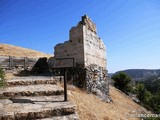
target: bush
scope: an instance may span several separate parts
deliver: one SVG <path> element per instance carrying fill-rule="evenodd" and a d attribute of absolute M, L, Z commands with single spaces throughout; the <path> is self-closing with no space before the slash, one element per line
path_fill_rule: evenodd
<path fill-rule="evenodd" d="M 5 82 L 4 77 L 5 76 L 4 72 L 0 67 L 0 87 L 4 87 L 5 86 Z"/>

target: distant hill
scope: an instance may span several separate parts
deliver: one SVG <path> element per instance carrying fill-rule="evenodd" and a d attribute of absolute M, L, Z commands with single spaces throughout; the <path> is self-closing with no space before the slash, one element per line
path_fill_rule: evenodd
<path fill-rule="evenodd" d="M 128 69 L 130 70 L 125 70 L 116 72 L 115 74 L 120 73 L 118 72 L 123 72 L 130 76 L 134 81 L 140 81 L 145 80 L 153 76 L 158 77 L 160 76 L 160 69 L 153 70 L 149 69 Z"/>
<path fill-rule="evenodd" d="M 29 49 L 16 46 L 5 44 L 0 44 L 0 56 L 9 56 L 24 57 L 38 58 L 41 57 L 51 57 L 51 55 L 50 54 L 46 54 L 41 52 Z"/>
<path fill-rule="evenodd" d="M 108 73 L 108 77 L 110 78 L 116 73 Z"/>

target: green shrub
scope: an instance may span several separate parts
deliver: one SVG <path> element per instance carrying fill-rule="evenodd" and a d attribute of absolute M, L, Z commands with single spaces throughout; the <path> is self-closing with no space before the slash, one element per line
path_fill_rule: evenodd
<path fill-rule="evenodd" d="M 4 87 L 6 85 L 5 82 L 4 76 L 5 76 L 4 72 L 0 67 L 0 87 Z"/>
<path fill-rule="evenodd" d="M 120 72 L 120 73 L 113 75 L 112 78 L 114 81 L 114 86 L 119 89 L 123 92 L 127 94 L 132 91 L 132 88 L 130 84 L 131 83 L 131 79 L 127 74 Z"/>

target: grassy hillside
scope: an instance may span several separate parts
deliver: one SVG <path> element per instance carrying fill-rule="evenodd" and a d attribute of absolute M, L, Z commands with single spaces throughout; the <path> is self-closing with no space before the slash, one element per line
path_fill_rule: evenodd
<path fill-rule="evenodd" d="M 69 93 L 68 91 L 69 96 L 69 100 L 76 104 L 78 109 L 78 113 L 80 118 L 80 120 L 138 120 L 138 118 L 135 118 L 127 117 L 131 114 L 138 113 L 136 114 L 147 113 L 146 109 L 145 109 L 134 102 L 128 97 L 113 86 L 110 86 L 110 94 L 113 101 L 113 103 L 106 103 L 101 100 L 94 95 L 90 94 L 86 94 L 86 92 L 84 91 L 79 90 L 78 88 L 74 88 L 70 86 L 69 87 Z"/>
<path fill-rule="evenodd" d="M 0 44 L 0 55 L 3 56 L 9 56 L 24 57 L 29 57 L 33 58 L 42 57 L 51 57 L 51 55 L 47 54 L 37 51 L 29 49 L 16 46 L 5 44 Z"/>

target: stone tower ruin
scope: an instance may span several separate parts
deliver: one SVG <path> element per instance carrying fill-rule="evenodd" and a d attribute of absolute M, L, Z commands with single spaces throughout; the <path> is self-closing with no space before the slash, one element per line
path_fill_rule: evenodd
<path fill-rule="evenodd" d="M 69 32 L 69 40 L 63 43 L 57 44 L 54 49 L 55 49 L 54 54 L 55 59 L 60 58 L 74 58 L 77 69 L 80 68 L 82 69 L 77 73 L 78 75 L 77 80 L 86 88 L 88 92 L 91 92 L 99 95 L 104 98 L 106 94 L 107 96 L 109 89 L 108 91 L 107 71 L 106 67 L 107 63 L 106 56 L 106 48 L 102 40 L 98 37 L 97 33 L 96 26 L 87 15 L 83 15 L 81 20 L 76 27 L 72 27 Z"/>
<path fill-rule="evenodd" d="M 62 44 L 59 44 L 55 46 L 55 53 L 54 51 L 55 58 L 75 58 L 75 62 L 83 67 L 86 67 L 92 64 L 96 64 L 104 69 L 106 69 L 106 49 L 104 44 L 97 34 L 96 26 L 91 20 L 88 16 L 84 15 L 83 17 L 82 15 L 82 20 L 80 21 L 76 27 L 72 27 L 70 30 L 69 35 L 69 40 Z"/>

